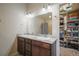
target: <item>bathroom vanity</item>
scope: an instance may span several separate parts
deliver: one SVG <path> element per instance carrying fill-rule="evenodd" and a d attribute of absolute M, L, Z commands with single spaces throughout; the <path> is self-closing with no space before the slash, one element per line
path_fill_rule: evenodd
<path fill-rule="evenodd" d="M 48 37 L 41 36 L 29 35 L 18 35 L 17 39 L 17 43 L 18 51 L 21 55 L 28 56 L 55 56 L 56 54 L 56 38 Z"/>

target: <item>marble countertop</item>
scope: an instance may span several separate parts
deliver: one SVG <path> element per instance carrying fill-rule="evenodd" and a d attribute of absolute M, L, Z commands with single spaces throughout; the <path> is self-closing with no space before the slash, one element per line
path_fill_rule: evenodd
<path fill-rule="evenodd" d="M 17 35 L 20 37 L 29 38 L 30 39 L 39 41 L 47 43 L 52 44 L 56 41 L 56 38 L 47 36 L 46 37 L 44 36 L 30 35 Z"/>

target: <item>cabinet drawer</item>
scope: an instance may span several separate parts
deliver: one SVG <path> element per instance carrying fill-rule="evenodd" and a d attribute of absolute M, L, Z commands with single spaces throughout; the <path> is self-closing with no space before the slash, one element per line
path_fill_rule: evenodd
<path fill-rule="evenodd" d="M 32 40 L 32 45 L 39 46 L 43 45 L 42 44 L 42 43 L 38 41 Z"/>
<path fill-rule="evenodd" d="M 50 44 L 38 41 L 34 41 L 33 39 L 32 44 L 32 45 L 39 46 L 45 48 L 50 49 Z"/>
<path fill-rule="evenodd" d="M 23 45 L 24 43 L 25 42 L 19 41 L 18 44 Z"/>
<path fill-rule="evenodd" d="M 31 45 L 30 44 L 26 44 L 25 46 L 25 50 L 31 51 Z"/>
<path fill-rule="evenodd" d="M 26 44 L 27 43 L 31 43 L 31 40 L 27 38 L 28 39 L 25 39 Z"/>
<path fill-rule="evenodd" d="M 19 50 L 24 51 L 24 48 L 22 47 L 20 47 Z"/>
<path fill-rule="evenodd" d="M 25 47 L 25 50 L 30 51 L 31 51 L 31 48 Z"/>

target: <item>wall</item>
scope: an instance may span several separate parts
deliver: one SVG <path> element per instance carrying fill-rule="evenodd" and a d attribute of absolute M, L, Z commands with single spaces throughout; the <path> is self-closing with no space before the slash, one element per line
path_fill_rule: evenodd
<path fill-rule="evenodd" d="M 52 34 L 52 20 L 48 20 L 48 33 Z"/>
<path fill-rule="evenodd" d="M 59 36 L 59 4 L 54 4 L 52 7 L 52 34 L 55 38 L 56 36 L 57 41 L 56 42 L 56 55 L 59 56 L 60 54 L 60 49 Z"/>
<path fill-rule="evenodd" d="M 45 20 L 48 24 L 48 33 L 51 34 L 52 34 L 52 18 L 49 18 L 49 16 L 46 17 L 42 19 Z M 51 16 L 52 16 L 52 15 L 51 14 Z"/>
<path fill-rule="evenodd" d="M 38 26 L 34 24 L 38 24 L 42 22 L 40 22 L 36 21 L 36 18 L 26 18 L 25 13 L 26 5 L 24 4 L 0 4 L 0 55 L 8 55 L 10 53 L 11 55 L 12 52 L 16 52 L 17 47 L 16 44 L 16 35 L 19 34 L 23 34 L 27 32 L 32 33 L 34 32 L 35 34 L 40 32 L 39 28 L 40 27 L 36 27 Z M 58 11 L 59 13 L 59 7 L 58 6 L 60 5 L 56 4 L 58 5 L 51 6 L 53 7 L 52 16 L 52 35 L 56 37 L 58 39 L 57 42 L 56 48 L 57 47 L 56 51 L 57 55 L 60 55 L 60 51 L 59 46 L 60 48 L 59 43 L 59 26 L 58 28 L 59 24 L 59 18 L 58 20 L 59 16 L 58 18 L 59 14 Z M 38 29 L 39 31 L 37 31 Z M 12 49 L 14 50 L 11 50 Z"/>
<path fill-rule="evenodd" d="M 72 6 L 73 11 L 78 10 L 79 8 L 79 3 L 73 3 Z"/>
<path fill-rule="evenodd" d="M 22 34 L 26 32 L 27 31 L 26 27 L 26 23 L 27 19 L 26 21 L 25 17 L 26 19 L 25 14 L 26 5 L 24 4 L 0 4 L 0 55 L 9 55 L 7 54 L 12 52 L 9 52 L 12 50 L 10 49 L 14 49 L 12 47 L 16 40 L 16 35 L 18 34 Z M 17 48 L 16 47 L 16 43 L 14 46 L 15 49 L 14 50 L 15 52 Z"/>

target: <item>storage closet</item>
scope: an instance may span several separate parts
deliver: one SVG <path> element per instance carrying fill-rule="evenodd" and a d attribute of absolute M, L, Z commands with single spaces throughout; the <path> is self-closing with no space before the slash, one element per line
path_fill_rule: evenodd
<path fill-rule="evenodd" d="M 62 15 L 60 17 L 60 42 L 61 44 L 59 45 L 63 46 L 64 44 L 64 19 Z"/>
<path fill-rule="evenodd" d="M 71 48 L 79 50 L 79 11 L 77 10 L 75 11 L 74 11 L 68 14 L 67 17 L 67 31 L 65 32 L 67 32 L 65 36 L 66 39 L 68 44 L 68 47 Z"/>
<path fill-rule="evenodd" d="M 78 8 L 79 4 L 63 4 L 61 5 L 60 6 L 60 46 L 63 47 L 68 48 L 75 49 L 79 51 L 79 6 Z M 75 6 L 75 10 L 74 8 Z M 76 8 L 76 6 L 77 6 L 77 7 Z M 62 17 L 61 18 L 61 16 L 62 16 Z"/>

